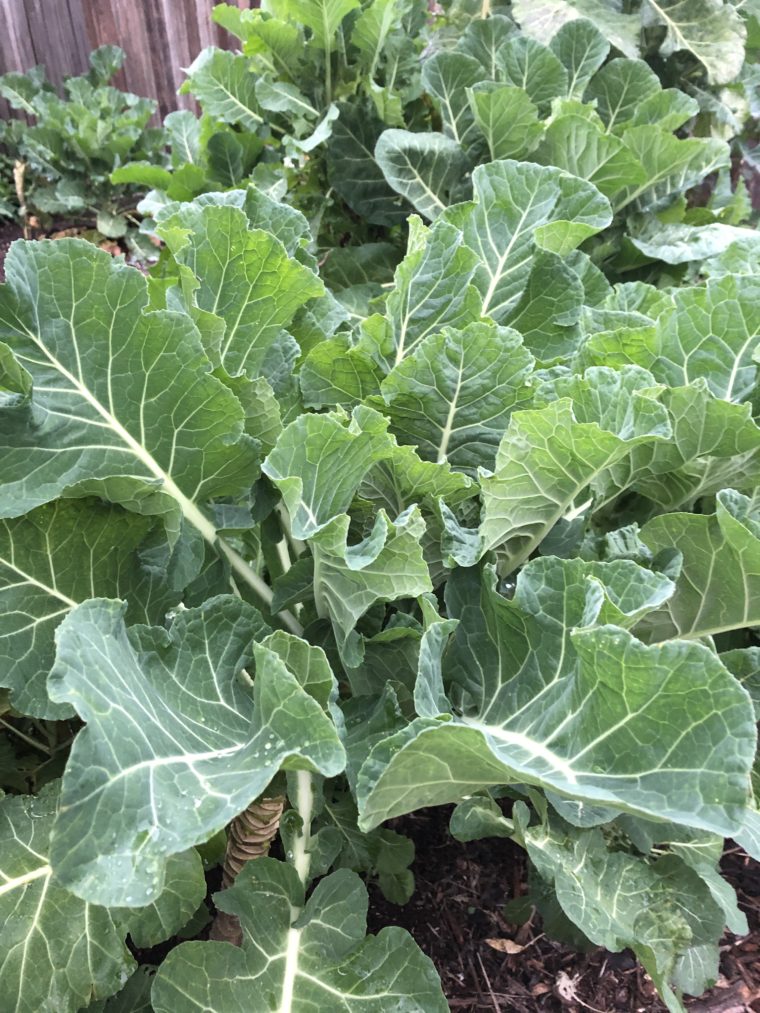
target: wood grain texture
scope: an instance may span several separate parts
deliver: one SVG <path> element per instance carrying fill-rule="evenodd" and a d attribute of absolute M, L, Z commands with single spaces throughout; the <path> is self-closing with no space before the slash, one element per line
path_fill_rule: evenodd
<path fill-rule="evenodd" d="M 26 70 L 38 63 L 44 63 L 51 80 L 59 86 L 65 76 L 83 73 L 87 68 L 89 51 L 103 44 L 118 44 L 126 53 L 125 67 L 113 80 L 117 87 L 157 100 L 161 119 L 175 108 L 195 108 L 190 96 L 178 96 L 177 91 L 184 78 L 183 69 L 190 65 L 202 48 L 211 45 L 234 49 L 238 42 L 211 21 L 211 12 L 216 0 L 0 0 L 0 73 Z M 257 0 L 235 0 L 242 9 L 258 5 Z M 0 117 L 10 114 L 7 105 L 0 99 Z"/>

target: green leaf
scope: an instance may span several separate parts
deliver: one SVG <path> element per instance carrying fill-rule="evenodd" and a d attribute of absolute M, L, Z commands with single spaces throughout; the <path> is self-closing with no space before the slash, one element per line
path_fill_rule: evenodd
<path fill-rule="evenodd" d="M 473 146 L 479 135 L 467 97 L 467 89 L 484 80 L 485 74 L 481 64 L 474 58 L 458 52 L 438 52 L 431 57 L 423 64 L 422 83 L 426 90 L 437 99 L 443 125 L 444 134 L 459 144 L 462 149 L 467 150 Z"/>
<path fill-rule="evenodd" d="M 709 174 L 728 165 L 729 159 L 729 150 L 725 142 L 715 139 L 691 138 L 681 139 L 651 126 L 631 126 L 623 136 L 624 142 L 633 155 L 643 167 L 645 174 L 645 181 L 627 190 L 615 200 L 615 210 L 621 209 L 634 201 L 637 210 L 647 210 L 657 208 L 665 204 L 675 195 L 683 192 L 700 182 Z"/>
<path fill-rule="evenodd" d="M 748 245 L 757 245 L 760 252 L 757 234 L 754 230 L 716 222 L 699 226 L 676 223 L 663 225 L 655 216 L 644 220 L 630 240 L 634 246 L 648 257 L 661 260 L 669 264 L 679 264 L 707 259 L 724 253 L 734 242 L 742 242 Z"/>
<path fill-rule="evenodd" d="M 404 222 L 412 210 L 389 185 L 375 157 L 375 147 L 383 129 L 383 122 L 366 108 L 343 104 L 327 145 L 327 163 L 330 183 L 355 212 L 375 224 L 392 225 Z"/>
<path fill-rule="evenodd" d="M 202 350 L 196 329 L 187 315 L 147 311 L 147 285 L 144 276 L 80 239 L 16 244 L 6 260 L 7 285 L 0 291 L 0 332 L 35 383 L 32 396 L 5 409 L 0 513 L 16 517 L 74 487 L 96 491 L 142 512 L 168 511 L 165 501 L 209 542 L 216 541 L 216 532 L 198 505 L 210 497 L 236 494 L 249 487 L 256 476 L 256 453 L 252 442 L 242 435 L 243 411 L 235 396 L 209 373 L 210 364 Z"/>
<path fill-rule="evenodd" d="M 651 368 L 657 380 L 676 386 L 685 385 L 703 376 L 714 395 L 727 401 L 742 402 L 749 397 L 757 381 L 757 367 L 752 363 L 760 343 L 760 314 L 758 310 L 758 296 L 760 292 L 760 276 L 732 277 L 709 279 L 704 287 L 687 288 L 673 293 L 675 309 L 659 318 L 655 341 L 658 355 Z"/>
<path fill-rule="evenodd" d="M 206 885 L 203 866 L 200 856 L 194 848 L 170 857 L 167 865 L 164 887 L 159 897 L 145 907 L 113 910 L 121 915 L 123 928 L 129 933 L 134 945 L 140 948 L 149 948 L 170 938 L 183 928 L 202 903 L 206 894 Z"/>
<path fill-rule="evenodd" d="M 610 47 L 609 43 L 595 23 L 585 19 L 576 19 L 565 23 L 552 38 L 550 47 L 568 72 L 567 97 L 581 99 L 590 80 L 603 64 L 609 52 Z"/>
<path fill-rule="evenodd" d="M 192 293 L 196 306 L 219 317 L 226 323 L 219 351 L 209 348 L 207 352 L 215 365 L 221 365 L 231 374 L 243 372 L 255 377 L 263 369 L 268 353 L 296 312 L 306 301 L 323 293 L 323 285 L 313 272 L 290 256 L 280 240 L 272 233 L 250 228 L 248 216 L 239 207 L 211 204 L 202 198 L 195 202 L 178 206 L 175 212 L 161 215 L 157 231 L 165 239 L 177 262 L 187 267 L 198 285 Z"/>
<path fill-rule="evenodd" d="M 163 189 L 167 188 L 171 182 L 172 176 L 169 170 L 146 161 L 135 161 L 116 168 L 110 175 L 110 181 L 115 185 L 132 184 L 142 187 L 158 188 Z"/>
<path fill-rule="evenodd" d="M 48 682 L 51 698 L 72 704 L 87 725 L 74 742 L 64 777 L 60 811 L 52 836 L 51 865 L 72 892 L 103 903 L 130 905 L 151 903 L 164 886 L 167 857 L 205 840 L 245 808 L 265 788 L 286 759 L 333 776 L 343 768 L 344 756 L 332 721 L 301 681 L 305 673 L 290 671 L 266 642 L 250 644 L 268 632 L 257 611 L 240 600 L 230 596 L 210 599 L 201 608 L 179 611 L 170 628 L 125 627 L 123 603 L 95 599 L 71 613 L 59 629 L 57 662 Z M 254 662 L 257 669 L 252 693 L 239 674 Z"/>
<path fill-rule="evenodd" d="M 247 57 L 213 47 L 206 47 L 196 58 L 187 71 L 187 78 L 182 87 L 183 92 L 190 92 L 202 105 L 205 113 L 225 123 L 238 124 L 245 129 L 255 131 L 264 121 L 260 114 L 255 87 L 256 77 L 250 72 Z"/>
<path fill-rule="evenodd" d="M 57 802 L 57 784 L 50 784 L 37 796 L 7 796 L 0 801 L 0 834 L 2 861 L 0 900 L 2 962 L 0 966 L 0 998 L 3 1008 L 29 1013 L 47 1010 L 74 1013 L 94 999 L 107 997 L 120 989 L 135 964 L 125 944 L 119 914 L 86 902 L 69 893 L 53 873 L 47 860 L 49 839 Z"/>
<path fill-rule="evenodd" d="M 468 91 L 471 108 L 477 125 L 487 141 L 492 160 L 499 159 L 524 159 L 535 148 L 543 134 L 544 126 L 539 121 L 537 108 L 531 101 L 523 89 L 488 81 L 476 85 Z"/>
<path fill-rule="evenodd" d="M 482 478 L 483 510 L 480 533 L 484 548 L 497 548 L 505 555 L 504 572 L 509 572 L 526 560 L 552 527 L 578 499 L 582 501 L 589 483 L 640 444 L 669 438 L 672 432 L 667 412 L 652 395 L 650 375 L 632 366 L 619 371 L 597 366 L 587 371 L 585 377 L 562 381 L 546 396 L 550 402 L 543 408 L 515 413 L 498 449 L 493 477 Z"/>
<path fill-rule="evenodd" d="M 659 79 L 643 60 L 618 58 L 609 62 L 594 76 L 587 89 L 584 97 L 587 102 L 596 102 L 598 112 L 610 132 L 618 133 L 632 122 L 641 103 L 660 92 Z"/>
<path fill-rule="evenodd" d="M 0 521 L 0 600 L 3 614 L 0 623 L 0 657 L 3 671 L 0 684 L 11 689 L 14 709 L 50 720 L 72 715 L 72 708 L 56 706 L 48 699 L 45 683 L 54 659 L 54 631 L 64 616 L 83 601 L 95 595 L 123 597 L 129 600 L 129 621 L 158 621 L 179 596 L 149 573 L 139 558 L 139 551 L 154 526 L 153 520 L 95 500 L 60 500 L 15 519 Z"/>
<path fill-rule="evenodd" d="M 175 110 L 165 118 L 164 124 L 172 151 L 172 164 L 175 169 L 186 163 L 196 164 L 201 161 L 202 144 L 201 135 L 202 126 L 201 122 L 190 110 Z"/>
<path fill-rule="evenodd" d="M 564 25 L 583 17 L 594 23 L 616 48 L 629 57 L 636 57 L 638 52 L 640 28 L 638 15 L 622 13 L 620 0 L 537 0 L 514 0 L 513 7 L 517 19 L 524 32 L 547 44 Z"/>
<path fill-rule="evenodd" d="M 525 91 L 532 102 L 538 106 L 548 104 L 555 96 L 567 94 L 568 76 L 567 71 L 558 58 L 550 49 L 535 40 L 522 35 L 516 35 L 508 40 L 502 48 L 499 55 L 502 80 Z"/>
<path fill-rule="evenodd" d="M 660 398 L 670 414 L 674 434 L 671 441 L 636 448 L 629 459 L 613 469 L 612 483 L 620 489 L 631 487 L 667 509 L 681 508 L 700 497 L 716 494 L 729 482 L 739 489 L 753 490 L 758 478 L 760 463 L 760 430 L 751 419 L 751 406 L 731 404 L 712 395 L 703 380 L 696 380 L 692 385 L 667 389 Z"/>
<path fill-rule="evenodd" d="M 417 508 L 409 508 L 392 523 L 383 510 L 378 511 L 371 531 L 365 539 L 355 544 L 348 544 L 350 518 L 346 514 L 336 518 L 310 539 L 314 560 L 314 597 L 318 614 L 331 620 L 342 659 L 348 667 L 357 667 L 363 655 L 363 646 L 355 630 L 357 622 L 373 604 L 407 597 L 412 598 L 431 590 L 432 586 L 419 541 L 426 527 Z"/>
<path fill-rule="evenodd" d="M 350 408 L 378 391 L 381 375 L 380 369 L 370 357 L 359 349 L 353 347 L 347 335 L 339 335 L 335 338 L 319 342 L 311 351 L 303 363 L 299 375 L 299 379 L 304 402 L 309 407 L 318 407 L 339 405 Z"/>
<path fill-rule="evenodd" d="M 760 624 L 760 511 L 752 500 L 733 490 L 725 490 L 717 495 L 715 515 L 672 513 L 653 518 L 642 529 L 641 538 L 654 554 L 664 549 L 677 549 L 684 559 L 675 595 L 663 608 L 646 619 L 643 629 L 650 638 L 659 641 L 676 637 L 696 639 L 731 630 Z"/>
<path fill-rule="evenodd" d="M 647 179 L 642 165 L 632 156 L 631 152 L 621 140 L 606 132 L 589 119 L 575 115 L 563 115 L 554 119 L 547 127 L 543 141 L 534 157 L 540 164 L 556 166 L 592 183 L 606 196 L 611 199 L 623 190 L 633 188 L 645 183 Z"/>
<path fill-rule="evenodd" d="M 409 201 L 420 214 L 431 220 L 436 218 L 448 205 L 452 189 L 460 182 L 468 167 L 467 161 L 459 144 L 451 138 L 435 133 L 416 134 L 405 130 L 391 129 L 383 132 L 377 142 L 375 149 L 375 158 L 390 186 Z"/>
<path fill-rule="evenodd" d="M 489 323 L 473 323 L 459 330 L 446 329 L 439 334 L 426 337 L 382 382 L 381 391 L 384 403 L 377 397 L 372 403 L 383 408 L 390 421 L 391 429 L 403 444 L 415 445 L 422 458 L 442 464 L 447 461 L 454 468 L 473 474 L 479 466 L 492 467 L 497 446 L 513 410 L 530 397 L 531 390 L 526 381 L 533 367 L 533 358 L 523 347 L 520 335 L 513 330 Z"/>
<path fill-rule="evenodd" d="M 345 16 L 351 11 L 359 7 L 359 0 L 287 0 L 285 7 L 292 18 L 309 28 L 312 32 L 311 43 L 321 49 L 329 51 L 332 47 L 333 39 Z"/>
<path fill-rule="evenodd" d="M 226 943 L 204 942 L 185 943 L 174 949 L 162 964 L 153 988 L 152 1001 L 156 1013 L 186 1013 L 201 1008 L 211 1011 L 242 1011 L 250 1006 L 251 989 L 269 1009 L 323 1008 L 328 1003 L 338 1010 L 383 1013 L 395 1006 L 432 1013 L 444 1013 L 447 1008 L 433 965 L 404 930 L 387 926 L 376 936 L 365 937 L 368 897 L 357 874 L 343 869 L 321 881 L 307 901 L 294 869 L 267 858 L 247 864 L 234 885 L 215 897 L 219 908 L 239 918 L 244 933 L 241 949 Z M 292 911 L 300 912 L 295 922 Z"/>
<path fill-rule="evenodd" d="M 664 26 L 666 30 L 665 38 L 660 47 L 660 51 L 665 57 L 682 50 L 690 52 L 706 69 L 709 82 L 715 84 L 724 84 L 732 81 L 738 76 L 744 61 L 744 46 L 746 31 L 743 19 L 732 3 L 726 3 L 721 0 L 645 0 L 643 8 L 644 25 Z"/>
<path fill-rule="evenodd" d="M 477 570 L 455 570 L 447 585 L 447 612 L 460 621 L 445 657 L 444 679 L 459 716 L 446 714 L 440 719 L 421 718 L 373 747 L 359 774 L 358 796 L 362 827 L 371 828 L 389 817 L 423 806 L 461 800 L 466 794 L 499 783 L 534 783 L 560 796 L 724 834 L 736 831 L 742 820 L 756 737 L 746 693 L 712 652 L 701 644 L 676 642 L 647 647 L 622 628 L 658 606 L 672 592 L 672 582 L 625 560 L 607 564 L 548 558 L 533 560 L 522 570 L 511 602 L 495 592 L 492 571 L 481 585 Z"/>
<path fill-rule="evenodd" d="M 360 406 L 355 409 L 351 421 L 343 412 L 318 415 L 302 415 L 285 429 L 263 465 L 264 472 L 279 489 L 289 513 L 294 536 L 299 539 L 309 539 L 347 511 L 360 482 L 372 464 L 389 454 L 392 444 L 387 432 L 387 420 L 370 408 Z"/>
<path fill-rule="evenodd" d="M 707 956 L 700 951 L 709 950 L 705 971 L 694 980 L 689 990 L 698 995 L 713 983 L 717 975 L 718 954 L 717 945 L 723 930 L 724 915 L 698 875 L 675 855 L 665 855 L 653 862 L 607 849 L 600 830 L 569 833 L 567 829 L 545 825 L 524 828 L 526 849 L 541 875 L 552 883 L 562 909 L 592 942 L 614 952 L 631 947 L 652 977 L 669 1009 L 677 1013 L 683 1008 L 671 989 L 670 984 L 679 985 L 688 967 Z"/>
<path fill-rule="evenodd" d="M 517 27 L 511 19 L 501 14 L 493 13 L 486 19 L 475 19 L 470 21 L 457 44 L 457 51 L 477 59 L 485 71 L 488 80 L 495 81 L 501 72 L 500 53 L 506 41 L 517 32 Z"/>
<path fill-rule="evenodd" d="M 501 161 L 477 167 L 473 174 L 474 202 L 453 207 L 445 215 L 445 220 L 461 230 L 466 244 L 477 255 L 480 264 L 473 278 L 482 296 L 481 312 L 500 322 L 516 306 L 528 280 L 536 248 L 567 254 L 587 237 L 609 224 L 611 217 L 607 200 L 592 185 L 554 168 L 510 161 Z"/>

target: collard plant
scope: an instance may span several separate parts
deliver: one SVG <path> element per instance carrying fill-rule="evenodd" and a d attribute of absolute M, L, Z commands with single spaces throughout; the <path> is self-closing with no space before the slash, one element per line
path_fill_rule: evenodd
<path fill-rule="evenodd" d="M 496 6 L 487 18 L 465 4 L 447 4 L 427 19 L 425 6 L 398 0 L 328 6 L 277 1 L 250 12 L 219 4 L 213 16 L 241 41 L 239 54 L 207 48 L 189 69 L 184 88 L 200 101 L 205 115 L 172 114 L 193 142 L 173 146 L 173 170 L 159 179 L 149 167 L 127 166 L 113 178 L 132 178 L 155 188 L 142 208 L 150 215 L 170 199 L 180 200 L 252 177 L 261 186 L 275 186 L 313 221 L 320 247 L 395 238 L 412 210 L 431 221 L 449 204 L 472 198 L 472 169 L 493 159 L 525 159 L 559 167 L 592 182 L 611 200 L 615 223 L 599 242 L 596 258 L 618 271 L 638 270 L 650 255 L 629 246 L 628 234 L 647 242 L 660 231 L 651 213 L 669 208 L 670 242 L 660 244 L 669 263 L 680 263 L 669 250 L 675 241 L 695 243 L 688 226 L 735 225 L 746 220 L 750 207 L 742 188 L 734 194 L 727 181 L 731 154 L 727 141 L 751 135 L 756 110 L 754 66 L 744 64 L 747 39 L 752 45 L 757 23 L 739 6 L 717 0 L 694 4 L 644 3 L 623 14 L 618 3 L 516 3 Z M 687 211 L 686 192 L 720 169 L 722 182 L 708 210 Z"/>
<path fill-rule="evenodd" d="M 95 226 L 102 236 L 119 239 L 127 234 L 140 191 L 128 185 L 114 185 L 110 177 L 115 168 L 130 160 L 163 161 L 164 131 L 147 126 L 157 106 L 153 101 L 120 91 L 108 83 L 123 64 L 124 54 L 117 46 L 103 46 L 90 54 L 90 70 L 87 75 L 66 78 L 63 98 L 47 80 L 43 67 L 37 67 L 25 74 L 9 73 L 0 76 L 0 93 L 13 107 L 32 121 L 31 126 L 20 120 L 6 122 L 2 140 L 8 162 L 15 160 L 24 164 L 22 201 L 24 217 L 33 215 L 48 220 L 55 218 Z M 13 175 L 6 181 L 12 189 Z"/>
<path fill-rule="evenodd" d="M 383 253 L 372 246 L 320 274 L 307 221 L 255 187 L 165 206 L 155 224 L 169 251 L 162 275 L 151 280 L 80 240 L 14 244 L 0 298 L 3 375 L 0 558 L 3 679 L 11 697 L 4 721 L 34 749 L 50 734 L 49 760 L 31 796 L 14 789 L 2 802 L 1 1001 L 20 1010 L 73 1011 L 95 1001 L 149 1002 L 158 1013 L 204 1010 L 442 1010 L 448 1008 L 431 963 L 401 928 L 366 936 L 366 875 L 398 902 L 410 896 L 412 844 L 383 823 L 420 807 L 455 802 L 451 830 L 460 839 L 509 836 L 526 850 L 536 872 L 535 904 L 609 950 L 633 949 L 672 1012 L 715 981 L 723 926 L 741 934 L 747 924 L 717 866 L 725 835 L 760 857 L 760 820 L 753 787 L 760 626 L 760 431 L 756 425 L 759 259 L 751 231 L 705 263 L 703 284 L 669 289 L 638 283 L 610 285 L 581 249 L 613 220 L 611 201 L 594 184 L 557 167 L 498 159 L 473 171 L 473 199 L 443 209 L 430 226 L 412 218 L 407 253 L 367 316 L 335 298 L 375 271 Z M 192 940 L 205 920 L 203 866 L 221 832 L 259 801 L 285 798 L 281 857 L 251 860 L 213 902 L 239 928 L 241 943 Z M 141 948 L 179 936 L 154 978 L 135 968 L 126 938 Z M 61 728 L 74 737 L 68 754 L 53 741 Z"/>

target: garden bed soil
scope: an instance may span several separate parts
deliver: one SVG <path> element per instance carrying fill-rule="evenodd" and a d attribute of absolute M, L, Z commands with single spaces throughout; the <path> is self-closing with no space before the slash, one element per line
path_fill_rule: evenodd
<path fill-rule="evenodd" d="M 597 947 L 585 954 L 545 937 L 538 915 L 522 925 L 509 923 L 504 905 L 526 892 L 526 862 L 524 852 L 511 841 L 491 838 L 462 845 L 447 832 L 451 806 L 422 810 L 388 825 L 414 839 L 416 890 L 408 904 L 400 908 L 386 901 L 378 889 L 371 887 L 369 932 L 378 932 L 384 925 L 397 924 L 407 929 L 438 969 L 450 1007 L 454 1013 L 586 1013 L 665 1013 L 666 1008 L 658 999 L 651 981 L 629 951 L 613 954 Z M 721 975 L 715 988 L 701 997 L 685 1001 L 691 1013 L 760 1013 L 760 867 L 729 842 L 723 860 L 723 872 L 736 890 L 751 929 L 742 939 L 727 933 L 721 945 Z M 493 941 L 502 948 L 519 952 L 505 952 L 494 949 Z"/>

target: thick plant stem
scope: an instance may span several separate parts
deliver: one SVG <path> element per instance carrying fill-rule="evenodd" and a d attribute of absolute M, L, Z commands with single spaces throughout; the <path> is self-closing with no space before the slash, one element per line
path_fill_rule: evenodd
<path fill-rule="evenodd" d="M 223 867 L 222 888 L 226 888 L 232 885 L 240 871 L 247 862 L 266 856 L 279 827 L 285 800 L 281 795 L 269 798 L 261 797 L 251 803 L 246 810 L 233 820 L 228 829 L 228 842 Z M 237 917 L 218 910 L 209 938 L 241 945 L 242 934 Z"/>

